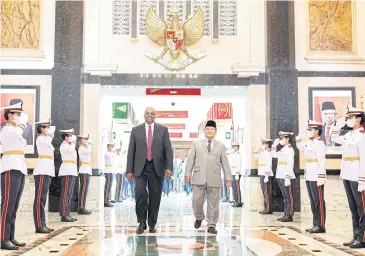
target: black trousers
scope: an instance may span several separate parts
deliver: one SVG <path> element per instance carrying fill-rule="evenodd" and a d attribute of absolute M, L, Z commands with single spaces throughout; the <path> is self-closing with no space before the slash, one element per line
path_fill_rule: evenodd
<path fill-rule="evenodd" d="M 324 198 L 324 185 L 320 186 L 317 186 L 317 181 L 306 181 L 306 185 L 310 201 L 312 213 L 313 215 L 313 226 L 315 227 L 319 226 L 321 227 L 325 227 L 326 213 L 326 208 Z"/>
<path fill-rule="evenodd" d="M 116 177 L 116 188 L 115 197 L 115 201 L 120 201 L 121 199 L 121 194 L 123 190 L 124 182 L 124 178 L 123 174 L 119 174 L 119 173 L 115 175 Z"/>
<path fill-rule="evenodd" d="M 1 241 L 5 241 L 14 240 L 15 232 L 15 227 L 16 215 L 19 205 L 20 200 L 24 189 L 25 179 L 25 175 L 21 171 L 17 170 L 12 170 L 1 173 L 1 227 L 1 233 L 0 237 Z"/>
<path fill-rule="evenodd" d="M 73 190 L 76 178 L 76 176 L 66 175 L 68 176 L 61 176 L 61 189 L 60 208 L 60 215 L 63 217 L 68 216 L 70 215 L 71 207 L 71 199 L 73 194 Z"/>
<path fill-rule="evenodd" d="M 114 178 L 114 174 L 112 173 L 105 173 L 105 178 L 106 178 L 105 182 L 104 193 L 104 204 L 108 204 L 110 201 L 112 185 Z"/>
<path fill-rule="evenodd" d="M 237 180 L 235 179 L 235 175 L 233 175 L 232 186 L 233 197 L 235 202 L 235 203 L 240 204 L 242 203 L 242 196 L 241 192 L 240 183 L 241 175 L 239 175 L 239 179 Z"/>
<path fill-rule="evenodd" d="M 137 219 L 139 223 L 145 223 L 148 215 L 148 224 L 151 228 L 156 225 L 158 216 L 164 180 L 164 176 L 160 177 L 157 176 L 153 163 L 153 161 L 146 161 L 144 168 L 140 176 L 135 176 L 136 186 L 135 184 L 136 202 L 136 211 Z M 148 184 L 148 192 L 146 188 Z"/>
<path fill-rule="evenodd" d="M 284 201 L 284 214 L 286 217 L 295 215 L 294 214 L 294 202 L 292 190 L 295 179 L 290 179 L 291 185 L 287 186 L 285 186 L 285 179 L 277 179 L 280 189 L 283 195 Z"/>
<path fill-rule="evenodd" d="M 272 200 L 271 177 L 269 177 L 269 181 L 266 183 L 264 182 L 265 176 L 260 176 L 260 183 L 264 197 L 264 207 L 265 211 L 272 211 L 271 206 Z"/>
<path fill-rule="evenodd" d="M 361 242 L 365 242 L 364 238 L 365 222 L 365 216 L 364 212 L 365 204 L 364 206 L 365 200 L 365 192 L 358 192 L 358 182 L 351 181 L 347 180 L 343 180 L 343 182 L 346 193 L 348 200 L 349 206 L 351 213 L 352 217 L 353 233 L 353 238 Z"/>
<path fill-rule="evenodd" d="M 88 174 L 79 174 L 80 188 L 78 203 L 78 206 L 79 210 L 85 209 L 86 205 L 86 201 L 88 190 L 89 185 L 90 181 L 90 175 Z"/>
<path fill-rule="evenodd" d="M 45 214 L 45 205 L 46 203 L 48 190 L 51 183 L 51 181 L 52 177 L 48 175 L 36 175 L 34 176 L 35 186 L 35 195 L 33 207 L 33 213 L 35 229 L 41 229 L 42 227 L 46 227 Z"/>

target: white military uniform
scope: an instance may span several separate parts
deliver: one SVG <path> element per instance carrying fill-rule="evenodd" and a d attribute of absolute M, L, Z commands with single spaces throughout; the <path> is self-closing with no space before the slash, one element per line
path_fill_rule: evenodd
<path fill-rule="evenodd" d="M 125 150 L 121 149 L 121 150 L 120 154 L 113 157 L 114 161 L 115 170 L 115 174 L 121 174 L 125 173 L 126 169 L 125 163 L 126 159 L 125 158 L 127 154 L 126 154 Z"/>
<path fill-rule="evenodd" d="M 75 149 L 75 143 L 69 143 L 63 142 L 60 147 L 61 156 L 62 158 L 62 162 L 61 167 L 60 167 L 58 176 L 65 176 L 69 175 L 74 176 L 78 176 L 77 169 L 77 153 Z"/>
<path fill-rule="evenodd" d="M 256 153 L 254 153 L 255 158 L 258 160 L 258 175 L 261 176 L 274 176 L 272 169 L 272 155 L 271 151 L 264 149 L 266 150 L 262 150 Z"/>
<path fill-rule="evenodd" d="M 319 178 L 324 179 L 326 178 L 326 171 L 325 167 L 326 161 L 326 147 L 323 141 L 319 137 L 312 140 L 310 140 L 305 144 L 301 142 L 297 143 L 297 147 L 300 151 L 304 152 L 305 158 L 305 181 L 318 181 Z"/>
<path fill-rule="evenodd" d="M 229 155 L 229 161 L 231 169 L 231 172 L 232 176 L 239 175 L 241 174 L 241 155 L 238 151 Z"/>
<path fill-rule="evenodd" d="M 0 139 L 1 139 L 3 154 L 1 161 L 1 173 L 11 170 L 17 170 L 27 176 L 27 168 L 24 153 L 25 155 L 26 140 L 22 137 L 23 129 L 18 126 L 14 126 L 7 124 L 2 128 Z"/>
<path fill-rule="evenodd" d="M 107 151 L 104 156 L 105 162 L 105 166 L 104 173 L 110 173 L 114 174 L 115 173 L 114 162 L 114 153 L 112 152 Z"/>
<path fill-rule="evenodd" d="M 353 239 L 361 243 L 365 242 L 364 230 L 365 228 L 365 210 L 364 203 L 365 193 L 364 189 L 365 183 L 365 132 L 363 127 L 353 130 L 351 130 L 344 135 L 337 137 L 332 137 L 332 140 L 337 143 L 342 145 L 341 175 L 348 200 L 350 210 L 352 215 Z M 351 107 L 348 107 L 347 117 L 355 115 L 355 116 L 364 115 L 364 110 Z"/>
<path fill-rule="evenodd" d="M 283 146 L 283 148 L 278 152 L 277 153 L 274 149 L 272 152 L 272 157 L 277 158 L 278 158 L 278 162 L 277 166 L 276 177 L 278 179 L 295 179 L 294 169 L 294 156 L 295 152 L 290 144 Z"/>
<path fill-rule="evenodd" d="M 54 155 L 54 148 L 52 144 L 53 137 L 47 136 L 39 135 L 36 141 L 36 144 L 39 157 L 38 158 L 37 163 L 34 169 L 33 174 L 34 175 L 47 175 L 53 177 L 55 176 Z"/>
<path fill-rule="evenodd" d="M 92 165 L 91 158 L 92 150 L 92 146 L 90 143 L 87 147 L 80 145 L 78 151 L 80 163 L 79 174 L 87 174 L 92 175 Z"/>

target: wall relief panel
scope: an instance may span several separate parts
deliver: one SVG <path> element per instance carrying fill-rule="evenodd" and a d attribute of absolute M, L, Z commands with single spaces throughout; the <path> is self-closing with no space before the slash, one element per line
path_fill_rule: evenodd
<path fill-rule="evenodd" d="M 309 1 L 309 35 L 310 51 L 323 51 L 346 52 L 353 52 L 353 31 L 352 1 L 343 1 L 333 0 L 331 1 Z"/>
<path fill-rule="evenodd" d="M 40 49 L 41 22 L 41 0 L 30 0 L 26 1 L 22 0 L 17 1 L 9 0 L 1 0 L 1 48 L 16 49 Z"/>

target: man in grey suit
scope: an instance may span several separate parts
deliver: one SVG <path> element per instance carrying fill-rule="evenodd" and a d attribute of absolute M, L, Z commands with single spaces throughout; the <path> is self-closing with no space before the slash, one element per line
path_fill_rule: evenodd
<path fill-rule="evenodd" d="M 134 176 L 135 182 L 136 213 L 139 224 L 136 233 L 141 235 L 147 228 L 146 222 L 148 214 L 149 233 L 156 233 L 155 227 L 157 220 L 160 204 L 164 179 L 165 176 L 170 178 L 172 176 L 173 162 L 173 154 L 168 129 L 161 125 L 154 122 L 156 114 L 154 109 L 150 107 L 145 110 L 144 117 L 146 122 L 133 128 L 131 132 L 127 160 L 127 179 L 131 182 Z M 148 184 L 148 191 L 145 189 Z"/>
<path fill-rule="evenodd" d="M 196 220 L 193 226 L 197 229 L 200 227 L 202 222 L 205 217 L 203 207 L 206 197 L 207 199 L 207 212 L 208 232 L 212 234 L 217 234 L 216 226 L 219 216 L 220 193 L 221 183 L 221 169 L 223 169 L 227 187 L 232 186 L 232 177 L 229 162 L 226 153 L 226 148 L 220 141 L 215 140 L 216 130 L 216 122 L 211 120 L 206 123 L 205 131 L 204 129 L 206 138 L 195 142 L 188 156 L 185 172 L 185 181 L 188 185 L 191 182 L 193 186 L 193 193 L 192 204 L 194 213 Z"/>

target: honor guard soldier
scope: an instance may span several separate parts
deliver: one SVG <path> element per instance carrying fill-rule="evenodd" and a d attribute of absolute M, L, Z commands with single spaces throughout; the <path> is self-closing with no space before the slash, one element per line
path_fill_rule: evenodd
<path fill-rule="evenodd" d="M 294 157 L 295 153 L 290 143 L 290 137 L 294 134 L 290 132 L 284 132 L 280 131 L 279 134 L 280 139 L 276 139 L 273 144 L 272 153 L 272 157 L 279 159 L 277 163 L 276 177 L 284 199 L 284 216 L 278 219 L 278 221 L 285 222 L 292 222 L 294 213 L 294 203 L 292 191 L 294 180 L 295 182 L 294 165 Z"/>
<path fill-rule="evenodd" d="M 105 154 L 105 167 L 104 171 L 106 180 L 105 182 L 104 199 L 104 206 L 107 207 L 112 207 L 115 206 L 111 203 L 110 198 L 111 194 L 111 190 L 115 172 L 113 164 L 114 158 L 114 153 L 113 151 L 114 143 L 111 142 L 107 144 L 107 151 Z"/>
<path fill-rule="evenodd" d="M 271 150 L 272 140 L 268 139 L 262 139 L 262 143 L 259 149 L 254 152 L 255 159 L 258 159 L 258 174 L 260 177 L 260 184 L 263 192 L 264 198 L 264 210 L 259 212 L 261 214 L 272 214 L 271 203 L 272 202 L 271 183 L 270 177 L 274 176 L 272 169 L 272 157 Z"/>
<path fill-rule="evenodd" d="M 76 178 L 78 176 L 77 169 L 77 153 L 75 149 L 76 141 L 76 136 L 73 135 L 74 131 L 75 130 L 71 129 L 67 130 L 61 130 L 63 142 L 60 147 L 60 151 L 62 159 L 62 163 L 60 167 L 58 176 L 61 178 L 61 193 L 60 208 L 61 222 L 73 222 L 78 219 L 70 217 L 71 205 L 71 201 L 73 193 L 73 190 Z"/>
<path fill-rule="evenodd" d="M 116 182 L 115 201 L 116 202 L 123 202 L 123 194 L 124 180 L 124 174 L 126 170 L 125 164 L 126 162 L 125 156 L 126 158 L 126 152 L 122 147 L 122 141 L 120 141 L 120 147 L 117 151 L 117 155 L 115 158 L 116 172 L 115 170 Z"/>
<path fill-rule="evenodd" d="M 78 214 L 88 215 L 92 213 L 85 209 L 88 190 L 91 174 L 92 176 L 92 165 L 91 160 L 92 148 L 92 144 L 91 140 L 89 136 L 82 135 L 78 135 L 79 141 L 79 146 L 78 150 L 80 165 L 79 170 L 79 174 L 80 188 L 79 197 Z"/>
<path fill-rule="evenodd" d="M 23 110 L 21 102 L 4 108 L 4 117 L 6 121 L 6 125 L 2 128 L 0 136 L 2 147 L 1 174 L 1 227 L 0 231 L 1 239 L 1 249 L 8 250 L 16 250 L 20 247 L 25 246 L 25 243 L 18 242 L 15 238 L 15 226 L 16 216 L 22 194 L 24 189 L 25 175 L 27 175 L 27 169 L 24 154 L 25 154 L 26 140 L 22 137 L 27 121 L 26 115 L 22 115 Z"/>
<path fill-rule="evenodd" d="M 241 172 L 241 155 L 239 151 L 239 145 L 238 143 L 236 144 L 232 144 L 232 147 L 233 151 L 230 155 L 228 159 L 229 159 L 232 177 L 234 177 L 234 179 L 232 182 L 232 188 L 234 201 L 232 205 L 230 206 L 235 207 L 242 207 L 242 198 L 240 186 Z"/>
<path fill-rule="evenodd" d="M 323 124 L 308 119 L 308 128 L 307 126 L 309 141 L 304 144 L 301 138 L 297 137 L 296 139 L 297 143 L 297 148 L 305 154 L 305 171 L 304 175 L 311 206 L 313 217 L 313 227 L 305 230 L 308 232 L 313 233 L 326 233 L 325 227 L 326 211 L 324 196 L 324 186 L 326 178 L 326 171 L 325 167 L 326 161 L 326 147 L 324 141 L 321 140 L 322 128 Z"/>
<path fill-rule="evenodd" d="M 38 158 L 37 163 L 33 171 L 34 178 L 35 184 L 35 196 L 33 208 L 33 213 L 35 228 L 35 233 L 49 233 L 55 230 L 54 229 L 47 227 L 45 217 L 45 206 L 47 199 L 47 195 L 52 178 L 55 176 L 54 155 L 54 148 L 52 142 L 54 135 L 55 130 L 55 126 L 51 126 L 51 120 L 50 119 L 46 120 L 37 122 L 37 130 L 38 136 L 36 140 L 36 145 L 38 153 Z"/>
<path fill-rule="evenodd" d="M 351 248 L 365 248 L 365 237 L 364 239 L 365 221 L 364 207 L 365 201 L 365 132 L 363 126 L 365 122 L 364 110 L 351 107 L 347 107 L 346 124 L 350 131 L 342 136 L 338 136 L 338 135 L 342 127 L 334 127 L 331 138 L 334 142 L 342 145 L 341 177 L 343 180 L 344 186 L 348 200 L 350 210 L 352 215 L 353 235 L 352 240 L 343 244 L 344 246 L 348 246 Z"/>

